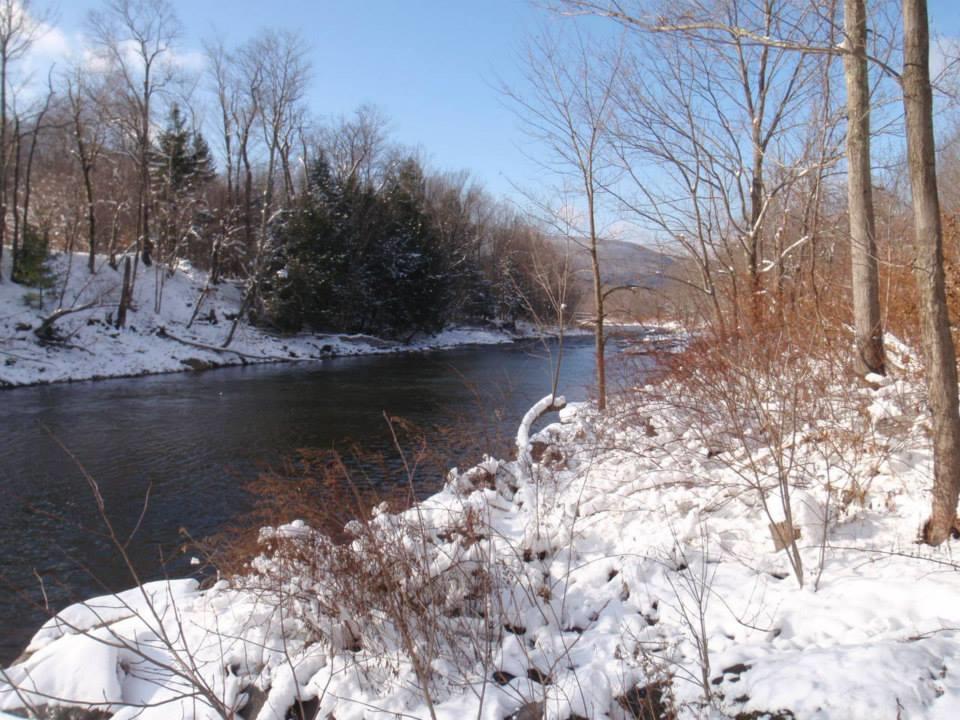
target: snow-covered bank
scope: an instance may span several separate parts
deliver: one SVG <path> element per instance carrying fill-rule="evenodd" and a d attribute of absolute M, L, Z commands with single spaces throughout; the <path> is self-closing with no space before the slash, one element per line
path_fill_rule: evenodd
<path fill-rule="evenodd" d="M 230 282 L 211 287 L 191 324 L 207 275 L 183 263 L 171 277 L 159 279 L 155 268 L 142 272 L 135 286 L 133 308 L 123 329 L 113 328 L 123 273 L 113 269 L 101 257 L 96 275 L 88 275 L 85 256 L 76 255 L 70 265 L 62 255 L 51 262 L 58 278 L 68 278 L 65 290 L 59 284 L 44 292 L 41 306 L 38 291 L 9 282 L 0 283 L 0 388 L 6 387 L 184 371 L 261 362 L 295 362 L 343 356 L 441 349 L 465 345 L 507 343 L 532 334 L 529 328 L 511 332 L 491 327 L 459 327 L 403 344 L 368 336 L 347 334 L 276 336 L 242 322 L 228 350 L 219 349 L 241 304 L 241 289 Z M 34 331 L 56 307 L 75 308 L 89 304 L 94 307 L 64 316 L 54 325 L 64 342 L 41 344 Z M 157 280 L 164 282 L 160 312 L 155 312 Z M 9 268 L 3 267 L 3 277 L 9 277 Z M 4 253 L 4 262 L 9 263 L 9 253 Z"/>
<path fill-rule="evenodd" d="M 119 718 L 214 718 L 238 711 L 247 720 L 283 719 L 298 700 L 306 706 L 296 717 L 535 718 L 794 718 L 801 719 L 954 718 L 960 703 L 960 575 L 949 545 L 938 550 L 916 545 L 917 532 L 928 511 L 931 462 L 921 387 L 906 374 L 848 390 L 777 450 L 744 413 L 743 446 L 703 402 L 677 402 L 680 386 L 646 386 L 601 419 L 584 406 L 569 406 L 513 461 L 489 460 L 464 472 L 451 471 L 444 490 L 399 516 L 380 511 L 370 524 L 352 523 L 353 544 L 338 547 L 298 522 L 261 531 L 264 552 L 247 575 L 202 591 L 189 581 L 160 583 L 67 609 L 36 634 L 23 661 L 6 672 L 18 691 L 0 688 L 0 710 L 59 702 L 107 710 Z M 789 489 L 804 581 L 802 588 L 786 552 L 776 549 L 770 524 L 783 521 L 777 452 L 790 453 Z"/>

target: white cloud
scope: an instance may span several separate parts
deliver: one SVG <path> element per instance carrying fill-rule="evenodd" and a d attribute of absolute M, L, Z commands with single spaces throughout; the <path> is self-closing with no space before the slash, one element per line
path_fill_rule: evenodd
<path fill-rule="evenodd" d="M 80 36 L 70 36 L 59 27 L 48 23 L 37 23 L 33 42 L 23 56 L 11 66 L 11 81 L 19 100 L 29 102 L 46 92 L 48 73 L 53 66 L 61 70 L 69 64 L 81 41 Z"/>
<path fill-rule="evenodd" d="M 172 62 L 178 67 L 189 72 L 198 72 L 202 71 L 206 68 L 207 62 L 206 56 L 203 52 L 195 50 L 184 50 L 180 51 L 172 51 Z"/>
<path fill-rule="evenodd" d="M 59 27 L 46 24 L 41 24 L 38 30 L 38 34 L 30 51 L 33 56 L 44 58 L 57 59 L 66 58 L 71 54 L 73 45 L 67 35 Z"/>
<path fill-rule="evenodd" d="M 81 32 L 68 33 L 60 26 L 47 22 L 36 22 L 33 42 L 27 52 L 13 67 L 13 82 L 19 86 L 19 95 L 26 100 L 45 93 L 47 75 L 52 65 L 61 71 L 77 63 L 89 72 L 101 72 L 108 68 L 109 60 L 98 51 Z M 206 67 L 206 56 L 198 50 L 170 48 L 161 56 L 160 63 L 189 74 L 200 73 Z M 123 57 L 134 68 L 138 67 L 137 45 L 132 41 L 123 41 L 120 49 Z"/>

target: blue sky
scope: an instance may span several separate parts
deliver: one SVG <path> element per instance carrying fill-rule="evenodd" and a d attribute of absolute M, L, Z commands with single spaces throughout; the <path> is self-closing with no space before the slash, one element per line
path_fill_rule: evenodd
<path fill-rule="evenodd" d="M 510 178 L 525 183 L 535 181 L 536 169 L 518 150 L 525 140 L 511 111 L 505 107 L 498 89 L 500 78 L 511 83 L 517 82 L 517 55 L 525 36 L 549 18 L 549 13 L 523 0 L 481 0 L 474 2 L 427 0 L 315 0 L 306 2 L 227 0 L 175 0 L 171 1 L 184 26 L 183 50 L 199 50 L 203 37 L 222 36 L 228 46 L 242 42 L 264 26 L 299 29 L 312 47 L 313 76 L 310 95 L 311 111 L 322 116 L 347 115 L 363 103 L 374 103 L 389 118 L 392 137 L 403 144 L 422 147 L 434 167 L 452 170 L 467 169 L 495 194 L 511 194 Z M 72 0 L 59 6 L 59 25 L 71 41 L 83 29 L 85 14 L 99 3 L 85 0 Z"/>
<path fill-rule="evenodd" d="M 535 185 L 541 170 L 525 156 L 528 141 L 497 88 L 501 79 L 522 89 L 518 58 L 526 37 L 548 22 L 564 22 L 529 0 L 171 0 L 185 28 L 181 51 L 199 51 L 202 38 L 220 36 L 230 45 L 240 43 L 265 26 L 299 29 L 312 47 L 313 78 L 310 91 L 311 110 L 322 117 L 348 114 L 362 103 L 374 103 L 390 118 L 392 137 L 403 144 L 422 147 L 434 167 L 452 170 L 467 169 L 497 195 L 513 195 L 512 181 L 524 186 Z M 101 3 L 91 0 L 62 0 L 56 11 L 57 27 L 71 45 L 78 44 L 87 12 Z M 957 0 L 930 0 L 930 12 L 935 33 L 960 41 L 960 11 Z M 46 7 L 46 0 L 34 0 L 35 7 Z M 600 26 L 615 32 L 611 23 Z"/>

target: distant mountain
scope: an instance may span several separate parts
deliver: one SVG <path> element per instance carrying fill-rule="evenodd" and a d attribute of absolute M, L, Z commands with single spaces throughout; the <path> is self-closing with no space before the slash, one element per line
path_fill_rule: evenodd
<path fill-rule="evenodd" d="M 620 240 L 603 240 L 599 248 L 601 274 L 605 285 L 615 285 L 638 284 L 653 288 L 662 287 L 666 281 L 663 275 L 669 274 L 671 267 L 680 261 L 669 255 L 645 246 Z M 591 268 L 590 254 L 587 250 L 578 246 L 573 246 L 575 251 L 573 257 L 573 265 L 576 271 L 588 281 Z"/>

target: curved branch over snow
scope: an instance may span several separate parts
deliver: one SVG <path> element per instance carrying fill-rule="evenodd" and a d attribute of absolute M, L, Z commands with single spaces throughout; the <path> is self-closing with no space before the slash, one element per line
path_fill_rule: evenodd
<path fill-rule="evenodd" d="M 530 455 L 530 432 L 533 425 L 541 416 L 549 412 L 558 411 L 566 407 L 566 401 L 564 397 L 551 394 L 543 398 L 532 406 L 526 413 L 521 421 L 516 438 L 517 454 L 518 461 L 524 466 L 529 466 L 532 461 Z"/>

